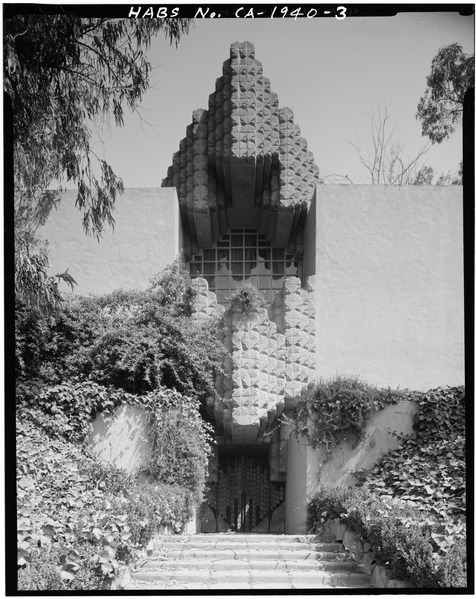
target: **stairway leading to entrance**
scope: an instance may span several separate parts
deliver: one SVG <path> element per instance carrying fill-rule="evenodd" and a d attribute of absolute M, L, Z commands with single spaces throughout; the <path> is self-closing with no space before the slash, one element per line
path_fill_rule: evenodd
<path fill-rule="evenodd" d="M 328 588 L 370 588 L 370 577 L 359 570 L 357 564 L 350 559 L 340 543 L 330 542 L 311 535 L 284 535 L 223 533 L 171 536 L 161 536 L 152 554 L 138 563 L 125 590 L 145 591 L 149 590 L 224 589 L 305 589 Z"/>

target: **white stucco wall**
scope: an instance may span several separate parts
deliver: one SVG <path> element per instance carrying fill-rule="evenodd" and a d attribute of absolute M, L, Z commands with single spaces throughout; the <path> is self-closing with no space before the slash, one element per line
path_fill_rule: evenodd
<path fill-rule="evenodd" d="M 312 251 L 315 243 L 316 262 L 317 354 L 317 371 L 320 376 L 331 377 L 338 373 L 357 374 L 380 386 L 405 387 L 422 390 L 442 385 L 464 385 L 463 223 L 462 189 L 458 186 L 336 186 L 320 185 L 317 189 L 316 217 L 308 220 L 306 231 L 306 252 Z"/>
<path fill-rule="evenodd" d="M 384 454 L 400 446 L 404 438 L 413 434 L 413 420 L 418 407 L 415 402 L 403 400 L 397 404 L 388 406 L 370 417 L 368 424 L 360 442 L 356 443 L 347 439 L 342 441 L 334 450 L 328 459 L 321 448 L 315 450 L 303 440 L 298 441 L 292 433 L 288 441 L 288 451 L 285 516 L 285 529 L 288 534 L 306 533 L 306 504 L 318 491 L 320 487 L 331 488 L 350 486 L 356 483 L 352 473 L 364 469 L 371 469 Z"/>
<path fill-rule="evenodd" d="M 95 237 L 87 236 L 82 227 L 82 215 L 74 206 L 76 193 L 70 190 L 65 193 L 57 210 L 51 214 L 45 226 L 39 229 L 38 234 L 49 241 L 50 271 L 53 275 L 68 269 L 78 284 L 74 292 L 80 294 L 109 292 L 119 288 L 128 289 L 145 289 L 151 277 L 159 272 L 177 256 L 181 246 L 181 227 L 178 203 L 175 190 L 171 188 L 126 189 L 123 195 L 117 197 L 114 211 L 115 225 L 113 231 L 107 224 L 99 242 Z"/>
<path fill-rule="evenodd" d="M 330 459 L 325 461 L 322 450 L 316 451 L 316 456 L 318 467 L 316 474 L 320 471 L 319 485 L 328 488 L 353 485 L 355 481 L 353 475 L 355 471 L 371 469 L 384 454 L 397 448 L 401 445 L 403 438 L 413 435 L 413 419 L 418 410 L 417 402 L 403 400 L 397 404 L 388 406 L 370 417 L 365 433 L 358 445 L 348 440 L 344 440 L 334 451 Z"/>
<path fill-rule="evenodd" d="M 111 464 L 126 471 L 131 474 L 143 467 L 147 467 L 150 462 L 150 454 L 152 450 L 152 441 L 149 434 L 147 412 L 142 408 L 133 406 L 123 405 L 112 414 L 105 417 L 100 413 L 95 417 L 89 439 L 89 445 L 93 454 L 105 464 Z"/>

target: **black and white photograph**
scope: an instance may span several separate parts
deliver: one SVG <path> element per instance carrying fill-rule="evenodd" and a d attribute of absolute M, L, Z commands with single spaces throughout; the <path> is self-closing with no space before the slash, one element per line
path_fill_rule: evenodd
<path fill-rule="evenodd" d="M 474 4 L 263 4 L 3 3 L 4 165 L 4 280 L 5 596 L 106 594 L 117 595 L 266 595 L 474 594 L 474 53 L 475 39 Z"/>

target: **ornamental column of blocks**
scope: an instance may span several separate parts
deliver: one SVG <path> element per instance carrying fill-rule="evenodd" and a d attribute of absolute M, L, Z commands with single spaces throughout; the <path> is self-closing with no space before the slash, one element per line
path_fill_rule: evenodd
<path fill-rule="evenodd" d="M 225 311 L 223 307 L 217 304 L 215 294 L 209 291 L 207 281 L 201 278 L 193 279 L 192 284 L 196 292 L 193 307 L 193 317 L 204 318 L 220 315 L 220 337 L 227 353 L 223 365 L 224 373 L 217 376 L 215 384 L 218 398 L 209 398 L 207 405 L 209 415 L 216 423 L 218 436 L 225 442 L 245 444 L 271 440 L 271 432 L 283 410 L 292 408 L 303 389 L 316 380 L 316 337 L 314 277 L 308 277 L 304 289 L 299 279 L 294 277 L 285 280 L 282 291 L 278 292 L 272 304 L 255 315 L 249 316 L 232 307 Z"/>
<path fill-rule="evenodd" d="M 284 250 L 298 263 L 304 254 L 304 229 L 307 215 L 318 181 L 318 169 L 290 109 L 281 108 L 251 44 L 238 42 L 231 45 L 229 59 L 224 62 L 222 76 L 217 79 L 214 92 L 210 95 L 207 110 L 196 110 L 169 168 L 162 186 L 174 186 L 177 190 L 184 235 L 184 256 L 187 261 L 204 250 L 213 248 L 232 228 L 251 228 L 259 233 L 270 247 Z M 223 365 L 224 373 L 217 375 L 215 383 L 217 396 L 206 401 L 209 418 L 215 422 L 218 440 L 225 443 L 249 444 L 258 442 L 271 443 L 271 479 L 278 481 L 284 475 L 286 462 L 285 427 L 276 425 L 284 409 L 292 408 L 301 391 L 315 379 L 316 357 L 315 302 L 314 278 L 310 277 L 302 284 L 298 278 L 283 279 L 283 286 L 267 309 L 249 318 L 231 308 L 225 311 L 209 288 L 206 279 L 193 279 L 195 289 L 194 318 L 201 319 L 214 315 L 220 315 L 219 331 L 226 353 Z"/>

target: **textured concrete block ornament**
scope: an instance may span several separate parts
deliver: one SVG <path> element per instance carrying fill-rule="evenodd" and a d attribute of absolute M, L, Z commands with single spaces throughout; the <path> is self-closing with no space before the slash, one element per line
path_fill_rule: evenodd
<path fill-rule="evenodd" d="M 271 91 L 269 80 L 264 77 L 261 63 L 255 59 L 254 47 L 250 42 L 236 43 L 231 46 L 229 59 L 223 64 L 223 74 L 216 82 L 215 91 L 210 95 L 208 109 L 196 111 L 169 169 L 161 186 L 177 188 L 185 238 L 185 252 L 187 260 L 200 249 L 208 247 L 224 233 L 234 215 L 230 212 L 238 206 L 251 205 L 258 220 L 257 227 L 275 246 L 291 248 L 298 256 L 304 249 L 298 240 L 302 234 L 305 219 L 318 179 L 318 169 L 290 109 L 280 108 L 277 95 Z"/>
<path fill-rule="evenodd" d="M 316 355 L 314 281 L 308 280 L 304 289 L 295 274 L 298 270 L 285 271 L 289 263 L 297 264 L 303 254 L 304 224 L 318 181 L 318 169 L 290 109 L 280 106 L 251 44 L 244 42 L 231 44 L 229 59 L 223 65 L 223 74 L 217 81 L 206 110 L 196 110 L 162 185 L 177 187 L 184 234 L 185 260 L 192 262 L 195 291 L 194 317 L 201 319 L 221 312 L 221 341 L 229 353 L 223 364 L 225 373 L 216 377 L 216 388 L 219 398 L 209 398 L 207 405 L 208 414 L 216 423 L 217 438 L 222 442 L 240 444 L 271 442 L 272 478 L 277 481 L 285 470 L 286 448 L 278 430 L 274 430 L 276 421 L 286 407 L 291 408 L 302 389 L 314 380 Z M 229 289 L 236 288 L 232 275 L 245 273 L 253 284 L 268 277 L 268 298 L 275 297 L 270 305 L 250 317 L 232 306 L 227 309 L 217 303 L 218 293 L 223 299 L 224 279 L 214 282 L 217 297 L 209 288 L 206 276 L 212 280 L 222 268 L 230 270 Z"/>

